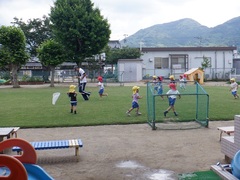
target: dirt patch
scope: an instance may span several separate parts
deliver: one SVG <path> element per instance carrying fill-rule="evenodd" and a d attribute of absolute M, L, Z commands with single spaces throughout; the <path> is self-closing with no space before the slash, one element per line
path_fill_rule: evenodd
<path fill-rule="evenodd" d="M 221 152 L 219 137 L 220 132 L 216 128 L 220 126 L 230 126 L 234 124 L 234 121 L 209 122 L 209 128 L 202 128 L 183 130 L 155 130 L 154 132 L 148 124 L 128 125 L 95 126 L 87 127 L 54 128 L 34 129 L 19 129 L 18 137 L 31 141 L 56 140 L 78 138 L 82 139 L 84 147 L 80 149 L 80 159 L 79 163 L 74 156 L 74 149 L 66 149 L 37 151 L 38 157 L 38 164 L 44 168 L 54 179 L 63 180 L 85 180 L 92 179 L 103 180 L 110 179 L 119 180 L 148 179 L 152 180 L 157 179 L 177 179 L 177 174 L 182 173 L 188 173 L 196 171 L 209 170 L 211 165 L 219 162 L 224 163 L 224 156 Z"/>

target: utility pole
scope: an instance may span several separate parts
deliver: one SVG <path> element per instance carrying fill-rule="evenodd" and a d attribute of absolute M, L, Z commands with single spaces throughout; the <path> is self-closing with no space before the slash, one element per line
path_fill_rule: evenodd
<path fill-rule="evenodd" d="M 128 34 L 124 34 L 123 37 L 124 35 L 124 43 L 126 43 L 127 39 L 126 39 L 128 36 Z"/>

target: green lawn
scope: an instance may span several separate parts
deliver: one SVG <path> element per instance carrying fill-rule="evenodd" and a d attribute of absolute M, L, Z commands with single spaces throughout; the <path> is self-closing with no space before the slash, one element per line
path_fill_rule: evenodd
<path fill-rule="evenodd" d="M 70 106 L 69 99 L 67 95 L 68 87 L 58 87 L 52 88 L 48 87 L 44 88 L 0 88 L 0 100 L 1 104 L 0 109 L 1 125 L 2 127 L 13 126 L 20 126 L 21 128 L 36 127 L 57 127 L 97 125 L 114 124 L 147 123 L 147 110 L 146 87 L 140 87 L 140 93 L 143 97 L 143 99 L 139 100 L 141 116 L 135 116 L 134 111 L 132 111 L 132 116 L 130 117 L 126 116 L 125 111 L 131 107 L 131 98 L 132 92 L 131 87 L 121 86 L 114 87 L 110 86 L 107 86 L 104 91 L 110 95 L 107 97 L 99 98 L 98 93 L 98 87 L 87 87 L 87 90 L 92 92 L 91 96 L 89 101 L 84 101 L 79 93 L 78 98 L 77 114 L 75 115 L 70 113 Z M 210 98 L 210 103 L 209 116 L 210 120 L 232 120 L 235 115 L 239 113 L 239 106 L 240 100 L 234 100 L 229 90 L 229 87 L 219 86 L 210 86 L 208 87 L 204 87 Z M 180 104 L 181 101 L 185 102 L 188 107 L 190 104 L 189 97 L 183 95 L 182 99 L 176 101 L 176 108 L 180 114 L 188 114 L 189 109 Z M 57 105 L 52 105 L 51 101 L 53 92 L 60 92 L 61 94 L 56 104 Z M 159 111 L 163 112 L 166 109 L 165 104 Z M 166 102 L 167 107 L 167 99 Z"/>

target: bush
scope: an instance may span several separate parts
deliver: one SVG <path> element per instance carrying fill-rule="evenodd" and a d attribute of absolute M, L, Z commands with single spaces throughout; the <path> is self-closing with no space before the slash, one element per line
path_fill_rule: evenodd
<path fill-rule="evenodd" d="M 39 82 L 43 81 L 43 79 L 39 77 L 32 77 L 34 76 L 30 77 L 29 75 L 23 75 L 22 80 L 22 81 L 27 82 Z"/>

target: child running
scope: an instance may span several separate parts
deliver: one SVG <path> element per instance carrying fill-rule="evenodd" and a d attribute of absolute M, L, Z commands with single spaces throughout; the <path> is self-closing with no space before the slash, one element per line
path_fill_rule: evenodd
<path fill-rule="evenodd" d="M 133 99 L 132 102 L 132 107 L 125 113 L 129 116 L 131 116 L 130 112 L 134 109 L 136 109 L 136 115 L 141 115 L 140 111 L 139 113 L 139 108 L 138 99 L 139 99 L 143 98 L 139 95 L 139 88 L 141 87 L 135 86 L 132 88 L 133 93 L 132 98 Z"/>
<path fill-rule="evenodd" d="M 163 95 L 162 97 L 163 91 L 163 87 L 162 82 L 163 78 L 164 77 L 160 76 L 158 78 L 158 91 L 157 91 L 159 96 L 160 94 L 163 101 L 164 99 Z"/>
<path fill-rule="evenodd" d="M 153 75 L 152 78 L 152 84 L 154 88 L 154 95 L 156 91 L 157 93 L 158 91 L 158 80 L 156 75 Z"/>
<path fill-rule="evenodd" d="M 170 81 L 170 83 L 175 83 L 173 84 L 177 83 L 175 81 L 174 75 L 170 75 L 169 77 Z"/>
<path fill-rule="evenodd" d="M 231 91 L 233 96 L 234 96 L 235 99 L 239 98 L 239 95 L 237 93 L 238 88 L 238 84 L 235 80 L 235 78 L 231 78 L 230 81 L 231 85 L 230 83 L 230 87 L 229 91 Z"/>
<path fill-rule="evenodd" d="M 101 76 L 99 76 L 98 79 L 99 83 L 98 81 L 99 91 L 100 92 L 98 92 L 100 97 L 104 96 L 108 96 L 108 94 L 106 93 L 104 93 L 104 87 L 103 80 Z"/>
<path fill-rule="evenodd" d="M 179 78 L 180 84 L 180 88 L 183 90 L 187 89 L 186 88 L 186 81 L 183 75 L 180 75 Z"/>
<path fill-rule="evenodd" d="M 174 113 L 175 116 L 178 116 L 177 112 L 175 111 L 175 107 L 174 107 L 176 99 L 176 95 L 178 95 L 180 100 L 181 97 L 179 92 L 176 88 L 176 84 L 172 83 L 170 83 L 169 86 L 170 90 L 165 94 L 169 94 L 168 98 L 169 102 L 169 106 L 165 112 L 164 110 L 164 115 L 166 118 L 166 115 L 169 111 L 170 110 L 172 109 Z"/>
<path fill-rule="evenodd" d="M 75 91 L 76 86 L 74 85 L 70 85 L 69 90 L 70 91 L 66 94 L 70 97 L 70 113 L 72 113 L 76 114 L 77 99 L 77 93 Z"/>

